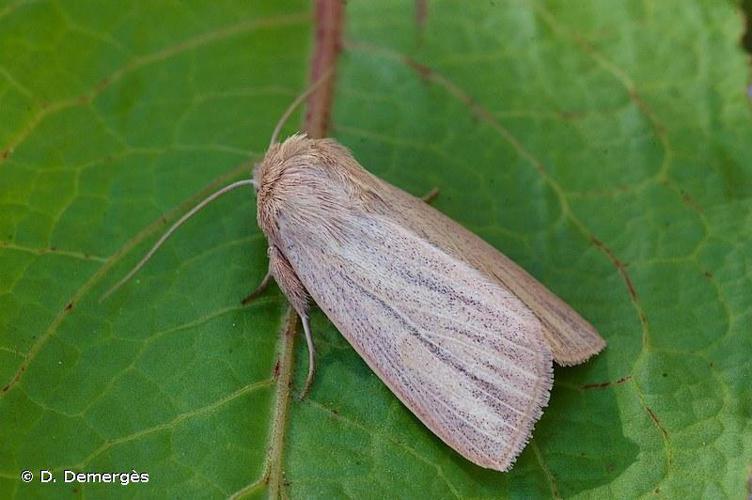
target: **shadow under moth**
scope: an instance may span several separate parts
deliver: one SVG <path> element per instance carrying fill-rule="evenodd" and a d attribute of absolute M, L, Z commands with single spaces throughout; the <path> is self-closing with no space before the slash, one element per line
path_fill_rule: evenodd
<path fill-rule="evenodd" d="M 307 314 L 312 299 L 381 380 L 436 435 L 472 463 L 500 471 L 508 470 L 531 436 L 534 425 L 548 401 L 553 381 L 553 362 L 566 366 L 581 363 L 605 348 L 605 342 L 587 321 L 520 267 L 489 244 L 425 202 L 370 174 L 354 159 L 350 151 L 332 139 L 313 139 L 297 133 L 280 143 L 276 140 L 283 124 L 301 102 L 327 77 L 328 73 L 294 101 L 277 124 L 268 151 L 253 172 L 253 178 L 238 181 L 215 192 L 179 219 L 141 260 L 105 297 L 133 276 L 177 227 L 215 198 L 238 187 L 252 185 L 256 190 L 258 223 L 268 241 L 269 271 L 254 296 L 273 278 L 301 319 L 309 349 L 308 389 L 314 370 L 314 347 Z"/>

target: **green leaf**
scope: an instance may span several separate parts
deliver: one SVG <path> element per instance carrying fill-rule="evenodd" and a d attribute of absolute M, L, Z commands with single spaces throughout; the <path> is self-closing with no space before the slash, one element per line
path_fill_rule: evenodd
<path fill-rule="evenodd" d="M 347 2 L 346 44 L 339 61 L 331 135 L 350 148 L 366 169 L 417 195 L 439 187 L 434 205 L 516 260 L 591 321 L 610 344 L 604 352 L 581 367 L 556 369 L 552 400 L 511 473 L 497 473 L 474 466 L 448 448 L 399 403 L 320 312 L 311 318 L 318 351 L 318 373 L 309 397 L 297 400 L 307 368 L 304 344 L 293 339 L 287 302 L 275 286 L 246 308 L 238 303 L 266 273 L 266 243 L 256 224 L 253 195 L 241 191 L 223 197 L 185 225 L 129 284 L 100 304 L 101 293 L 119 280 L 169 225 L 211 190 L 249 174 L 283 109 L 306 85 L 315 30 L 308 2 L 57 2 L 17 1 L 0 5 L 0 413 L 0 491 L 3 497 L 101 496 L 190 497 L 196 496 L 387 497 L 743 497 L 752 465 L 752 322 L 752 129 L 747 60 L 739 45 L 744 24 L 734 3 L 695 0 L 570 2 L 559 1 L 429 2 L 424 20 L 412 2 Z M 147 472 L 147 484 L 66 484 L 64 470 L 80 472 Z M 39 470 L 52 470 L 58 482 L 40 484 Z M 23 469 L 35 473 L 31 484 L 19 480 Z"/>

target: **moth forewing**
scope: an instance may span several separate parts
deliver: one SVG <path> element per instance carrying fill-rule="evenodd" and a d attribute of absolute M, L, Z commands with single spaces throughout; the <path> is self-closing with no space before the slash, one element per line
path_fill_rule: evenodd
<path fill-rule="evenodd" d="M 498 282 L 521 299 L 542 322 L 544 326 L 543 333 L 557 363 L 566 366 L 579 364 L 601 351 L 607 344 L 591 324 L 581 317 L 578 313 L 519 266 L 492 246 L 445 215 L 422 201 L 383 181 L 379 181 L 381 196 L 399 222 L 424 238 L 457 258 L 466 262 L 489 278 Z"/>
<path fill-rule="evenodd" d="M 423 203 L 367 173 L 337 142 L 294 136 L 273 151 L 259 167 L 256 178 L 259 183 L 258 212 L 261 227 L 295 273 L 296 285 L 304 289 L 384 382 L 425 425 L 466 458 L 482 466 L 500 470 L 508 469 L 527 441 L 548 397 L 552 382 L 552 353 L 544 338 L 544 324 L 518 296 L 502 284 L 460 257 L 463 247 L 450 238 L 430 237 L 447 230 L 437 217 L 405 222 L 405 206 Z"/>

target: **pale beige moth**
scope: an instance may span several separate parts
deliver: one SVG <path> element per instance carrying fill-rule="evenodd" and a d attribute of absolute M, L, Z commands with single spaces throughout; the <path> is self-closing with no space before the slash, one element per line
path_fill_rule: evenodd
<path fill-rule="evenodd" d="M 314 348 L 309 322 L 309 304 L 312 299 L 374 372 L 424 425 L 461 455 L 477 465 L 501 471 L 508 470 L 532 435 L 532 430 L 547 403 L 553 381 L 553 362 L 566 366 L 580 364 L 606 347 L 596 330 L 574 310 L 498 250 L 422 200 L 370 174 L 355 160 L 350 151 L 332 139 L 313 139 L 297 133 L 281 143 L 275 141 L 284 120 L 313 87 L 289 108 L 276 128 L 266 156 L 254 169 L 253 178 L 236 182 L 216 192 L 181 218 L 113 290 L 130 278 L 177 227 L 214 198 L 237 187 L 252 184 L 256 189 L 258 223 L 268 240 L 269 271 L 260 289 L 273 277 L 301 319 L 309 348 L 308 388 L 314 368 Z"/>

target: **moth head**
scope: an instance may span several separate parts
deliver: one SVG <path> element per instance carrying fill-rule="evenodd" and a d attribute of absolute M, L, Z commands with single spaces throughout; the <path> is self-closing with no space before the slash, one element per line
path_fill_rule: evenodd
<path fill-rule="evenodd" d="M 296 108 L 317 89 L 331 78 L 334 68 L 330 67 L 322 72 L 319 78 L 312 84 L 292 102 L 280 117 L 272 133 L 269 147 L 262 162 L 254 167 L 253 176 L 257 192 L 261 191 L 263 181 L 275 178 L 275 172 L 279 171 L 289 158 L 298 154 L 304 149 L 310 146 L 313 140 L 307 138 L 305 134 L 295 134 L 281 143 L 278 140 L 283 127 Z"/>
<path fill-rule="evenodd" d="M 270 146 L 261 162 L 254 167 L 253 178 L 256 188 L 258 222 L 269 238 L 275 233 L 277 217 L 285 202 L 296 190 L 297 176 L 294 174 L 314 162 L 314 145 L 316 141 L 308 138 L 305 134 L 295 134 L 280 143 L 275 143 Z"/>

